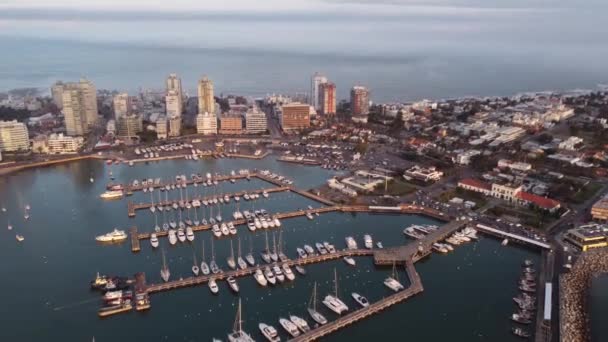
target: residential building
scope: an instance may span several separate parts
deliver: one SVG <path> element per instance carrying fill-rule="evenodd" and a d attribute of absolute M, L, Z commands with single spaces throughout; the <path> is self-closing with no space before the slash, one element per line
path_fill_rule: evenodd
<path fill-rule="evenodd" d="M 34 152 L 38 153 L 61 154 L 66 154 L 77 153 L 81 149 L 84 144 L 84 138 L 79 136 L 78 137 L 66 136 L 62 134 L 51 134 L 50 136 L 42 135 L 36 136 L 32 141 L 32 148 Z"/>
<path fill-rule="evenodd" d="M 563 141 L 558 144 L 559 149 L 561 149 L 573 151 L 577 150 L 582 144 L 583 143 L 583 139 L 575 136 L 572 136 L 567 139 Z"/>
<path fill-rule="evenodd" d="M 456 155 L 456 156 L 452 158 L 455 163 L 462 165 L 469 165 L 470 162 L 472 157 L 476 156 L 481 154 L 481 151 L 477 150 L 468 150 L 463 152 Z"/>
<path fill-rule="evenodd" d="M 181 115 L 183 110 L 182 105 L 182 100 L 181 96 L 178 92 L 174 90 L 169 90 L 165 98 L 166 112 L 167 117 L 181 117 Z"/>
<path fill-rule="evenodd" d="M 115 135 L 116 133 L 116 121 L 112 119 L 110 121 L 109 119 L 106 125 L 106 130 L 107 134 L 111 135 Z"/>
<path fill-rule="evenodd" d="M 204 76 L 198 83 L 198 113 L 205 113 L 205 112 L 213 114 L 215 113 L 215 109 L 214 90 L 213 82 L 206 77 L 208 76 Z"/>
<path fill-rule="evenodd" d="M 403 177 L 407 180 L 413 179 L 425 182 L 432 182 L 437 181 L 443 177 L 443 172 L 439 171 L 434 167 L 430 167 L 426 168 L 416 165 L 405 171 Z"/>
<path fill-rule="evenodd" d="M 246 131 L 251 134 L 262 133 L 266 132 L 267 128 L 267 121 L 266 114 L 254 107 L 253 109 L 248 110 L 245 116 L 246 126 Z"/>
<path fill-rule="evenodd" d="M 183 92 L 181 79 L 175 73 L 171 73 L 167 78 L 166 83 L 166 94 L 170 94 L 168 93 L 171 92 L 178 95 L 179 108 L 183 109 L 184 108 L 183 103 L 184 96 Z M 180 113 L 181 115 L 181 110 Z"/>
<path fill-rule="evenodd" d="M 51 94 L 53 102 L 57 107 L 60 111 L 63 107 L 63 94 L 64 88 L 65 86 L 63 82 L 59 81 L 58 81 L 53 85 L 51 87 Z"/>
<path fill-rule="evenodd" d="M 96 89 L 92 82 L 82 78 L 78 83 L 68 83 L 64 84 L 62 94 L 63 113 L 65 121 L 66 129 L 68 135 L 83 135 L 88 133 L 91 127 L 95 125 L 98 117 L 97 98 Z"/>
<path fill-rule="evenodd" d="M 176 137 L 181 135 L 181 124 L 182 124 L 181 120 L 181 116 L 171 116 L 173 117 L 169 117 L 169 136 L 172 137 Z"/>
<path fill-rule="evenodd" d="M 143 127 L 142 116 L 135 114 L 131 114 L 131 115 L 119 117 L 116 121 L 117 127 L 117 135 L 121 137 L 131 138 L 132 137 L 136 137 L 138 132 L 139 133 L 143 131 Z"/>
<path fill-rule="evenodd" d="M 218 132 L 217 116 L 213 113 L 204 112 L 198 114 L 196 119 L 197 133 L 207 135 L 217 134 Z"/>
<path fill-rule="evenodd" d="M 162 140 L 169 138 L 168 137 L 168 125 L 167 118 L 164 116 L 160 117 L 156 120 L 156 127 L 157 139 Z"/>
<path fill-rule="evenodd" d="M 458 186 L 463 189 L 480 193 L 520 205 L 533 205 L 544 210 L 552 212 L 560 208 L 561 207 L 561 203 L 552 199 L 540 196 L 522 191 L 522 186 L 515 183 L 496 183 L 490 184 L 474 179 L 467 178 L 459 181 Z"/>
<path fill-rule="evenodd" d="M 279 118 L 280 124 L 283 131 L 288 131 L 305 129 L 310 127 L 310 106 L 305 104 L 297 103 L 291 103 L 282 106 L 281 111 Z"/>
<path fill-rule="evenodd" d="M 310 104 L 315 110 L 319 110 L 321 108 L 320 93 L 320 89 L 321 85 L 327 83 L 327 78 L 317 71 L 311 78 L 311 85 Z"/>
<path fill-rule="evenodd" d="M 459 181 L 457 186 L 466 190 L 481 193 L 485 195 L 491 195 L 492 191 L 492 186 L 489 184 L 479 180 L 470 178 L 466 178 Z"/>
<path fill-rule="evenodd" d="M 320 86 L 320 93 L 319 97 L 320 105 L 319 111 L 325 115 L 334 114 L 336 113 L 336 87 L 334 83 L 328 82 L 330 83 L 322 83 Z"/>
<path fill-rule="evenodd" d="M 369 91 L 366 87 L 360 86 L 354 86 L 351 90 L 350 99 L 352 118 L 353 121 L 363 123 L 367 123 L 368 116 L 369 112 Z"/>
<path fill-rule="evenodd" d="M 129 115 L 131 111 L 131 104 L 129 96 L 127 93 L 121 93 L 113 96 L 113 103 L 114 115 L 115 119 L 119 119 L 121 117 Z"/>
<path fill-rule="evenodd" d="M 520 162 L 515 162 L 508 160 L 504 159 L 500 159 L 502 160 L 499 160 L 497 166 L 500 168 L 507 168 L 513 170 L 524 172 L 531 171 L 532 169 L 532 165 L 528 163 Z"/>
<path fill-rule="evenodd" d="M 241 115 L 221 115 L 220 118 L 220 125 L 219 134 L 243 134 L 243 121 Z"/>
<path fill-rule="evenodd" d="M 29 133 L 26 125 L 15 120 L 11 121 L 0 121 L 0 151 L 6 152 L 25 151 L 29 151 L 30 149 Z"/>
<path fill-rule="evenodd" d="M 594 220 L 608 221 L 608 196 L 605 196 L 602 198 L 593 205 L 591 209 L 591 214 Z"/>

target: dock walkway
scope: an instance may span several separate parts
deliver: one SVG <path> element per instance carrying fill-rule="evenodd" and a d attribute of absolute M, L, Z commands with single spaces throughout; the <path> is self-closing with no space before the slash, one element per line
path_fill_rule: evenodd
<path fill-rule="evenodd" d="M 549 244 L 519 235 L 507 232 L 490 227 L 486 225 L 481 224 L 477 224 L 476 227 L 479 231 L 502 238 L 506 238 L 512 240 L 525 244 L 531 245 L 545 249 L 549 250 L 551 247 Z"/>
<path fill-rule="evenodd" d="M 356 310 L 328 323 L 290 340 L 296 342 L 306 342 L 319 339 L 329 334 L 379 312 L 391 306 L 408 299 L 424 290 L 422 284 L 421 280 L 411 260 L 405 262 L 406 271 L 410 280 L 410 285 L 407 289 L 397 292 L 397 293 L 371 304 L 367 307 Z"/>

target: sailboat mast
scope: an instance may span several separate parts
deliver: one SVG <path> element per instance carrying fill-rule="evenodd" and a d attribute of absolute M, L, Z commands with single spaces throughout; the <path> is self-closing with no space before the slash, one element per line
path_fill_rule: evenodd
<path fill-rule="evenodd" d="M 334 281 L 335 289 L 335 295 L 337 299 L 338 297 L 338 287 L 337 272 L 335 268 L 334 269 L 334 273 L 335 277 Z"/>
<path fill-rule="evenodd" d="M 234 255 L 233 244 L 232 240 L 230 240 L 231 250 L 231 258 L 234 258 Z"/>
<path fill-rule="evenodd" d="M 238 241 L 238 256 L 240 259 L 241 255 L 241 241 L 239 236 Z"/>
<path fill-rule="evenodd" d="M 265 235 L 266 251 L 269 252 L 269 244 L 267 232 L 266 230 Z"/>
<path fill-rule="evenodd" d="M 205 251 L 204 253 L 205 247 L 204 240 L 202 240 L 202 260 L 204 263 L 205 257 Z"/>

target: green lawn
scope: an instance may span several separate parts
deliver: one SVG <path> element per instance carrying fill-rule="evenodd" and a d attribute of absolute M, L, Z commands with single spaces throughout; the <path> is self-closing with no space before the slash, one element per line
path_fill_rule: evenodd
<path fill-rule="evenodd" d="M 601 184 L 595 183 L 589 183 L 576 193 L 574 194 L 572 198 L 572 202 L 579 204 L 583 203 L 587 200 L 594 196 L 601 188 Z"/>

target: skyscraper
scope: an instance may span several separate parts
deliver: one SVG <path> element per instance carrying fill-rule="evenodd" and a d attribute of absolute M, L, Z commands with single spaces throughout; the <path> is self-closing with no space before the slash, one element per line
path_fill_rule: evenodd
<path fill-rule="evenodd" d="M 63 94 L 64 88 L 65 86 L 63 82 L 59 81 L 57 81 L 51 88 L 51 93 L 53 101 L 53 102 L 57 107 L 60 111 L 63 107 Z"/>
<path fill-rule="evenodd" d="M 305 129 L 310 127 L 310 106 L 306 104 L 296 103 L 292 103 L 281 106 L 281 113 L 279 117 L 281 128 L 285 131 L 289 131 Z"/>
<path fill-rule="evenodd" d="M 206 113 L 215 114 L 215 108 L 214 91 L 213 82 L 205 76 L 198 82 L 198 114 L 208 112 Z"/>
<path fill-rule="evenodd" d="M 131 110 L 131 105 L 129 95 L 126 93 L 121 93 L 114 96 L 113 101 L 113 107 L 116 121 L 117 120 L 122 117 L 129 115 Z"/>
<path fill-rule="evenodd" d="M 325 83 L 321 84 L 320 89 L 320 111 L 324 114 L 336 114 L 336 87 L 334 83 L 328 82 L 330 83 Z"/>
<path fill-rule="evenodd" d="M 182 106 L 181 98 L 178 92 L 174 90 L 169 90 L 165 98 L 166 109 L 166 113 L 167 117 L 181 116 L 182 110 Z"/>
<path fill-rule="evenodd" d="M 172 137 L 176 137 L 181 135 L 181 117 L 179 116 L 173 116 L 169 118 L 169 136 Z"/>
<path fill-rule="evenodd" d="M 181 79 L 175 73 L 171 73 L 167 78 L 166 83 L 166 92 L 167 96 L 171 91 L 175 92 L 172 94 L 177 94 L 178 96 L 179 108 L 183 108 L 183 93 Z M 180 110 L 180 114 L 181 116 L 181 112 Z"/>
<path fill-rule="evenodd" d="M 321 105 L 320 102 L 319 93 L 320 85 L 326 83 L 327 83 L 327 78 L 317 71 L 312 77 L 311 81 L 311 85 L 310 104 L 312 106 L 317 110 L 319 110 Z"/>
<path fill-rule="evenodd" d="M 351 106 L 352 120 L 358 122 L 366 123 L 368 118 L 369 110 L 369 91 L 366 87 L 362 86 L 354 86 L 351 90 L 350 98 L 351 102 Z"/>
<path fill-rule="evenodd" d="M 63 112 L 65 119 L 66 130 L 68 135 L 82 135 L 88 133 L 93 125 L 97 122 L 98 114 L 96 89 L 92 82 L 82 79 L 77 83 L 68 83 L 64 84 L 62 94 L 62 102 Z"/>

